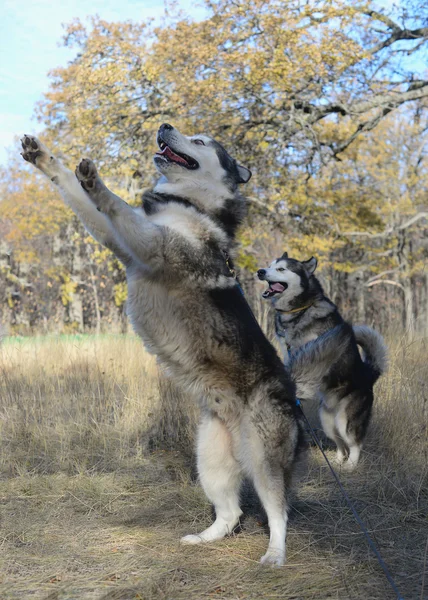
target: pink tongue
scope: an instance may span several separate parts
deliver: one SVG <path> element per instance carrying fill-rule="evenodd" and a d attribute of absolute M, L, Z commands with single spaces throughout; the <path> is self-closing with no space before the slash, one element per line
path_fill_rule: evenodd
<path fill-rule="evenodd" d="M 281 283 L 277 282 L 272 284 L 271 283 L 270 288 L 271 290 L 276 292 L 280 292 L 284 291 L 285 288 L 284 287 Z"/>
<path fill-rule="evenodd" d="M 157 153 L 167 157 L 172 161 L 187 165 L 187 161 L 183 158 L 174 153 L 167 145 L 164 150 L 160 153 Z"/>

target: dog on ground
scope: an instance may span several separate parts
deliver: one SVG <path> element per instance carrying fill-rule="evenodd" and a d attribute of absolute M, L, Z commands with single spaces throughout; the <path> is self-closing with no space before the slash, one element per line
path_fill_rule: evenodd
<path fill-rule="evenodd" d="M 267 269 L 258 269 L 258 279 L 268 282 L 268 287 L 263 294 L 264 298 L 270 299 L 275 310 L 275 330 L 284 354 L 284 360 L 297 388 L 297 396 L 302 399 L 320 399 L 320 420 L 325 433 L 337 446 L 337 463 L 349 470 L 356 468 L 369 424 L 373 402 L 373 385 L 386 369 L 386 347 L 382 336 L 367 326 L 352 326 L 343 319 L 334 303 L 325 296 L 322 286 L 314 274 L 318 262 L 314 257 L 302 262 L 289 257 L 285 252 L 281 257 L 273 261 Z M 358 344 L 364 351 L 364 361 L 359 353 Z"/>
<path fill-rule="evenodd" d="M 235 530 L 241 514 L 239 493 L 243 477 L 251 479 L 267 514 L 270 531 L 269 547 L 260 562 L 275 565 L 284 564 L 289 489 L 293 468 L 302 444 L 302 431 L 295 404 L 295 388 L 278 355 L 263 333 L 241 291 L 233 271 L 236 229 L 245 215 L 246 203 L 238 188 L 250 179 L 251 172 L 236 162 L 217 141 L 205 135 L 185 136 L 170 124 L 163 124 L 156 135 L 159 149 L 153 160 L 161 177 L 153 189 L 144 193 L 141 207 L 133 208 L 109 190 L 101 180 L 93 163 L 84 158 L 73 173 L 65 168 L 38 139 L 27 135 L 22 138 L 23 158 L 36 166 L 57 186 L 64 199 L 96 240 L 113 251 L 126 267 L 128 290 L 127 310 L 135 330 L 177 383 L 200 402 L 202 417 L 198 432 L 197 459 L 200 481 L 216 512 L 215 522 L 199 534 L 182 537 L 182 543 L 195 544 L 219 539 Z"/>

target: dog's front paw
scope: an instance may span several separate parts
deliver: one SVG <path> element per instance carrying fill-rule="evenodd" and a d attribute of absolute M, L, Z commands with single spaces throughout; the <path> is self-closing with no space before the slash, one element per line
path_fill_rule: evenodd
<path fill-rule="evenodd" d="M 55 177 L 57 173 L 57 162 L 54 156 L 49 151 L 40 141 L 37 137 L 25 134 L 21 139 L 21 143 L 23 151 L 21 155 L 24 159 L 37 167 L 55 182 Z"/>
<path fill-rule="evenodd" d="M 92 161 L 88 159 L 82 159 L 75 171 L 76 176 L 85 191 L 89 192 L 94 189 L 97 177 L 98 177 L 97 169 Z"/>
<path fill-rule="evenodd" d="M 38 139 L 33 136 L 25 135 L 21 140 L 21 144 L 24 151 L 20 154 L 26 161 L 36 165 L 36 159 L 42 155 L 41 145 Z"/>

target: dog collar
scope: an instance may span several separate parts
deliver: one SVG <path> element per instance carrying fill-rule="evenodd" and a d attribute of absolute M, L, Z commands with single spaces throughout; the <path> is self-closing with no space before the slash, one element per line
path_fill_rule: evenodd
<path fill-rule="evenodd" d="M 237 279 L 236 271 L 233 267 L 232 260 L 227 251 L 226 250 L 222 250 L 222 251 L 225 261 L 226 266 L 229 271 L 230 275 L 235 279 Z"/>
<path fill-rule="evenodd" d="M 278 312 L 286 314 L 290 314 L 303 311 L 311 307 L 315 303 L 311 303 L 302 307 L 294 309 L 287 311 L 278 309 L 274 309 Z"/>

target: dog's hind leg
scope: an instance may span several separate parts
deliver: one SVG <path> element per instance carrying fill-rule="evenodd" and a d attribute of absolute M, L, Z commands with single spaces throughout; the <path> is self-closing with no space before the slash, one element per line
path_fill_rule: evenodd
<path fill-rule="evenodd" d="M 337 446 L 336 461 L 337 465 L 342 465 L 346 459 L 348 453 L 348 449 L 337 428 L 336 419 L 336 410 L 327 408 L 322 403 L 319 410 L 320 421 L 324 432 Z"/>
<path fill-rule="evenodd" d="M 185 544 L 195 544 L 213 541 L 232 533 L 237 524 L 242 513 L 239 504 L 239 493 L 242 480 L 241 467 L 233 455 L 232 446 L 232 436 L 222 421 L 214 415 L 208 414 L 203 416 L 199 429 L 197 449 L 198 470 L 202 486 L 209 500 L 214 504 L 216 515 L 215 523 L 197 535 L 188 535 L 182 538 L 181 542 Z"/>
<path fill-rule="evenodd" d="M 267 514 L 270 534 L 269 545 L 267 551 L 262 557 L 260 561 L 263 564 L 268 564 L 276 566 L 281 566 L 285 563 L 286 557 L 286 539 L 288 516 L 288 505 L 285 492 L 287 487 L 283 470 L 279 465 L 275 465 L 268 460 L 256 466 L 253 472 L 253 483 L 259 497 Z"/>
<path fill-rule="evenodd" d="M 295 457 L 295 453 L 298 436 L 297 424 L 292 417 L 281 413 L 271 407 L 265 406 L 262 412 L 257 411 L 257 417 L 254 421 L 254 414 L 250 421 L 244 423 L 242 434 L 242 448 L 243 460 L 253 482 L 256 491 L 268 517 L 270 536 L 267 552 L 263 555 L 260 562 L 267 565 L 282 566 L 286 559 L 286 537 L 288 517 L 288 502 L 287 495 L 291 482 L 291 472 Z"/>
<path fill-rule="evenodd" d="M 343 402 L 338 411 L 336 417 L 336 425 L 340 435 L 345 441 L 349 448 L 349 456 L 347 461 L 344 466 L 344 469 L 351 471 L 355 469 L 359 461 L 361 451 L 369 423 L 373 400 L 373 396 L 372 392 L 362 394 L 357 390 L 347 397 L 347 402 Z"/>
<path fill-rule="evenodd" d="M 350 430 L 349 432 L 349 423 L 346 411 L 346 405 L 340 408 L 336 413 L 335 422 L 337 430 L 341 439 L 345 440 L 346 444 L 349 449 L 348 459 L 344 465 L 343 468 L 348 471 L 353 471 L 357 465 L 360 457 L 361 449 L 361 444 L 357 443 L 354 436 Z"/>

